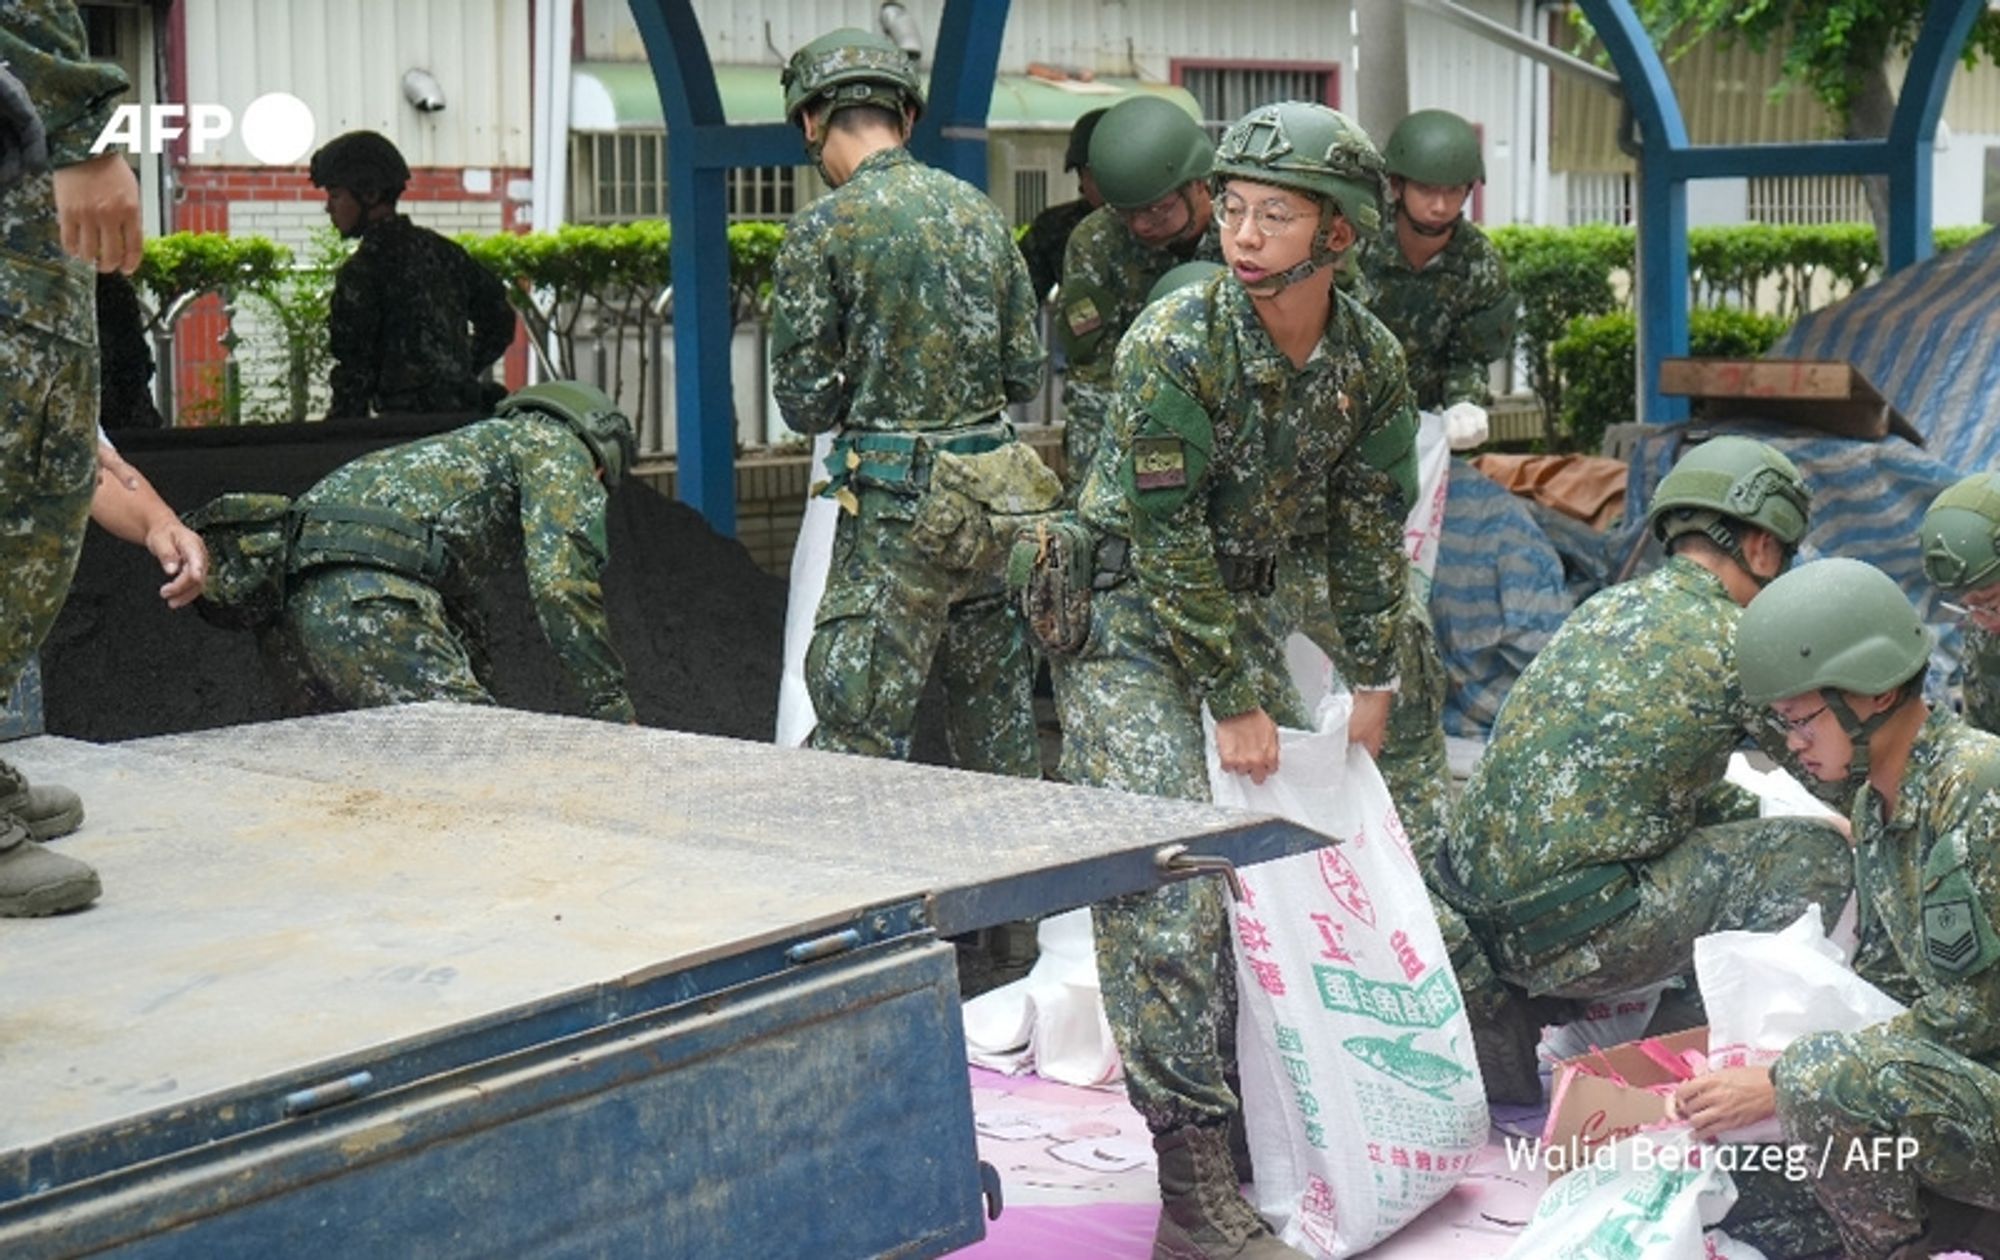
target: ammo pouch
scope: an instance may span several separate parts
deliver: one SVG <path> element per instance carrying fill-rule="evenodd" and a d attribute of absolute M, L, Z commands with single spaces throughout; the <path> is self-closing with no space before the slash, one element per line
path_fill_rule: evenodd
<path fill-rule="evenodd" d="M 430 525 L 387 510 L 331 504 L 300 507 L 290 570 L 295 575 L 329 565 L 357 565 L 382 569 L 434 587 L 439 584 L 447 571 L 449 555 L 442 540 Z"/>
<path fill-rule="evenodd" d="M 942 567 L 957 571 L 994 568 L 1005 545 L 1019 526 L 1018 518 L 1049 512 L 1061 503 L 1062 483 L 1028 444 L 1011 441 L 994 449 L 969 454 L 940 448 L 931 457 L 926 486 L 917 502 L 911 524 L 911 540 Z"/>
<path fill-rule="evenodd" d="M 1071 515 L 1050 513 L 1018 533 L 1008 553 L 1007 582 L 1010 592 L 1016 593 L 1030 630 L 1048 652 L 1066 655 L 1078 653 L 1088 640 L 1091 627 L 1091 594 L 1097 583 L 1098 534 Z M 1106 544 L 1125 540 L 1106 538 Z"/>
<path fill-rule="evenodd" d="M 1440 847 L 1434 866 L 1440 893 L 1478 932 L 1503 972 L 1529 972 L 1573 947 L 1601 927 L 1635 909 L 1640 899 L 1639 876 L 1630 862 L 1607 862 L 1567 871 L 1526 894 L 1500 901 L 1488 901 L 1471 892 L 1459 879 L 1446 845 Z"/>

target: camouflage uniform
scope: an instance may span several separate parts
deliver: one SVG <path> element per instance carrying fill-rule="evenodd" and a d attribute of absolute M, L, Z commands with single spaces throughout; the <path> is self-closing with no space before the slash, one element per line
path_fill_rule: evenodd
<path fill-rule="evenodd" d="M 1854 967 L 1862 976 L 1909 1005 L 1907 1013 L 1857 1034 L 1812 1034 L 1795 1042 L 1773 1067 L 1778 1113 L 1787 1139 L 1830 1154 L 1816 1182 L 1820 1202 L 1837 1223 L 1849 1256 L 1882 1258 L 1921 1231 L 1931 1194 L 2000 1211 L 2000 965 L 2000 822 L 2000 741 L 1941 711 L 1932 713 L 1917 736 L 1902 774 L 1894 816 L 1884 821 L 1882 797 L 1871 787 L 1858 794 L 1853 811 L 1856 880 L 1863 921 Z M 1917 1140 L 1915 1159 L 1876 1158 L 1871 1141 L 1894 1136 Z"/>
<path fill-rule="evenodd" d="M 1490 364 L 1512 352 L 1517 303 L 1498 252 L 1478 227 L 1460 219 L 1444 248 L 1420 270 L 1412 269 L 1397 240 L 1395 216 L 1390 215 L 1379 234 L 1365 242 L 1362 257 L 1369 308 L 1402 340 L 1412 392 L 1420 410 L 1439 410 L 1461 401 L 1483 405 L 1489 400 L 1488 373 Z"/>
<path fill-rule="evenodd" d="M 1966 722 L 1981 730 L 2000 733 L 2000 637 L 1969 622 L 1964 629 L 1962 653 L 1963 663 L 1962 696 Z"/>
<path fill-rule="evenodd" d="M 1138 239 L 1110 206 L 1091 211 L 1074 229 L 1063 258 L 1061 300 L 1056 313 L 1056 334 L 1069 358 L 1063 393 L 1065 466 L 1073 492 L 1080 487 L 1091 465 L 1115 397 L 1114 354 L 1127 329 L 1145 306 L 1154 284 L 1171 268 L 1194 259 L 1221 261 L 1220 238 L 1214 225 L 1194 241 L 1163 249 L 1151 248 Z"/>
<path fill-rule="evenodd" d="M 1715 575 L 1685 557 L 1674 557 L 1652 575 L 1599 593 L 1577 610 L 1508 694 L 1487 751 L 1463 793 L 1443 881 L 1503 976 L 1533 994 L 1595 999 L 1689 973 L 1695 936 L 1722 929 L 1777 930 L 1815 902 L 1829 918 L 1838 914 L 1852 885 L 1851 858 L 1837 830 L 1800 818 L 1755 819 L 1749 796 L 1721 783 L 1728 758 L 1748 730 L 1790 765 L 1777 734 L 1743 696 L 1734 665 L 1733 633 L 1741 612 Z"/>
<path fill-rule="evenodd" d="M 1334 505 L 1324 546 L 1336 664 L 1358 686 L 1385 686 L 1394 674 L 1394 631 L 1408 584 L 1399 490 L 1391 476 L 1363 460 L 1356 445 L 1384 429 L 1413 423 L 1394 339 L 1360 305 L 1337 293 L 1326 335 L 1305 367 L 1297 370 L 1271 342 L 1240 284 L 1222 277 L 1175 291 L 1141 314 L 1118 347 L 1117 404 L 1080 496 L 1079 516 L 1103 537 L 1098 563 L 1129 539 L 1129 574 L 1094 600 L 1090 640 L 1076 656 L 1051 658 L 1064 732 L 1063 771 L 1070 781 L 1185 799 L 1207 797 L 1201 706 L 1224 718 L 1262 707 L 1280 722 L 1304 720 L 1277 646 L 1268 602 L 1224 586 L 1224 569 L 1239 576 L 1278 559 L 1315 495 Z M 1095 906 L 1100 980 L 1134 1104 L 1156 1132 L 1221 1122 L 1237 1110 L 1217 1047 L 1218 975 L 1228 959 L 1225 917 L 1215 881 L 1197 880 Z M 1174 390 L 1194 401 L 1213 427 L 1204 461 L 1197 441 L 1173 445 Z M 1133 489 L 1140 461 L 1152 483 L 1177 448 L 1184 488 Z"/>
<path fill-rule="evenodd" d="M 505 352 L 514 337 L 515 317 L 502 283 L 450 240 L 397 214 L 365 227 L 356 251 L 337 271 L 328 326 L 332 358 L 330 418 L 376 414 L 479 412 L 490 402 L 478 377 Z"/>
<path fill-rule="evenodd" d="M 474 604 L 476 583 L 514 563 L 525 565 L 530 595 L 543 630 L 594 717 L 619 721 L 634 719 L 621 662 L 611 644 L 599 577 L 609 556 L 605 530 L 606 495 L 591 450 L 559 422 L 532 417 L 494 419 L 359 458 L 328 475 L 294 505 L 306 523 L 294 543 L 284 613 L 260 638 L 267 657 L 293 686 L 292 707 L 312 711 L 441 699 L 493 703 L 479 675 L 484 650 Z M 381 564 L 333 562 L 346 547 L 317 547 L 313 513 L 369 509 L 398 516 L 442 545 L 442 574 L 412 573 Z M 356 529 L 393 547 L 397 542 L 366 522 L 342 526 L 349 538 Z"/>
<path fill-rule="evenodd" d="M 1035 217 L 1018 241 L 1020 251 L 1028 267 L 1031 285 L 1037 300 L 1044 299 L 1061 279 L 1067 245 L 1077 226 L 1094 210 L 1088 199 L 1080 198 L 1048 207 Z"/>
<path fill-rule="evenodd" d="M 0 427 L 0 562 L 7 589 L 0 606 L 0 696 L 7 695 L 46 635 L 65 598 L 80 550 L 95 478 L 98 384 L 93 273 L 89 265 L 72 259 L 62 249 L 49 169 L 40 169 L 0 192 L 0 360 L 4 361 L 6 416 Z M 70 165 L 89 158 L 89 147 L 108 119 L 115 97 L 129 86 L 121 70 L 87 60 L 84 26 L 69 0 L 12 0 L 0 10 L 0 59 L 25 88 L 42 118 L 51 168 Z"/>
<path fill-rule="evenodd" d="M 937 452 L 1013 442 L 1000 411 L 1039 388 L 1043 361 L 1028 273 L 996 207 L 969 184 L 918 163 L 900 148 L 870 154 L 849 180 L 797 216 L 787 233 L 774 270 L 773 390 L 789 425 L 802 433 L 837 432 L 833 488 L 845 506 L 806 664 L 807 685 L 819 721 L 810 744 L 821 749 L 903 758 L 909 755 L 917 705 L 934 657 L 940 657 L 953 759 L 965 768 L 1037 778 L 1041 766 L 1032 712 L 1033 658 L 1019 614 L 1004 592 L 1003 556 L 982 557 L 970 566 L 926 549 L 913 532 Z"/>

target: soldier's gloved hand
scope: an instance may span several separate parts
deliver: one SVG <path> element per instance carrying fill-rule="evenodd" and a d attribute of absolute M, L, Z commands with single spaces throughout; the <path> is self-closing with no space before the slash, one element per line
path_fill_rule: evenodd
<path fill-rule="evenodd" d="M 1490 430 L 1487 410 L 1471 402 L 1461 401 L 1445 409 L 1442 414 L 1448 447 L 1453 451 L 1463 451 L 1479 446 L 1487 440 Z"/>
<path fill-rule="evenodd" d="M 40 116 L 24 86 L 4 65 L 0 65 L 0 192 L 10 188 L 30 173 L 47 165 L 48 158 L 45 133 Z"/>

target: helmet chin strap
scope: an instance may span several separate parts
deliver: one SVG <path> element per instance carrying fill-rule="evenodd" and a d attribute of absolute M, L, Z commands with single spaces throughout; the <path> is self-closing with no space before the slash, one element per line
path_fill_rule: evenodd
<path fill-rule="evenodd" d="M 1869 745 L 1873 735 L 1910 700 L 1908 696 L 1864 720 L 1858 717 L 1838 690 L 1826 687 L 1820 694 L 1827 707 L 1832 710 L 1850 741 L 1851 753 L 1848 768 L 1848 785 L 1857 789 L 1867 783 L 1870 761 Z"/>
<path fill-rule="evenodd" d="M 1409 214 L 1403 202 L 1399 199 L 1396 203 L 1397 213 L 1410 227 L 1416 234 L 1429 238 L 1435 238 L 1447 236 L 1454 232 L 1463 217 L 1463 210 L 1445 225 L 1436 227 L 1422 223 Z"/>
<path fill-rule="evenodd" d="M 1245 291 L 1256 297 L 1269 297 L 1274 296 L 1322 269 L 1338 262 L 1341 255 L 1330 248 L 1329 240 L 1335 212 L 1322 208 L 1321 223 L 1316 231 L 1308 258 L 1283 272 L 1243 285 Z"/>

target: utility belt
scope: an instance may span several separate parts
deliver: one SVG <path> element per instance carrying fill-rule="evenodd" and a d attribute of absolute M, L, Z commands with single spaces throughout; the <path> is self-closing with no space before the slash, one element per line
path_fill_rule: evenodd
<path fill-rule="evenodd" d="M 858 512 L 858 489 L 879 489 L 910 497 L 921 495 L 929 487 L 938 454 L 963 457 L 983 455 L 1018 442 L 1016 433 L 1010 421 L 997 416 L 971 425 L 936 431 L 898 431 L 846 430 L 836 436 L 824 465 L 829 478 L 815 487 L 815 494 L 836 499 L 850 513 Z"/>
<path fill-rule="evenodd" d="M 296 575 L 329 565 L 359 565 L 385 570 L 430 585 L 436 585 L 445 577 L 451 559 L 443 540 L 431 525 L 389 510 L 333 504 L 296 508 L 290 573 Z"/>
<path fill-rule="evenodd" d="M 1504 972 L 1527 973 L 1638 907 L 1641 884 L 1633 862 L 1600 863 L 1568 871 L 1524 894 L 1499 900 L 1484 899 L 1462 882 L 1453 866 L 1448 845 L 1439 848 L 1434 867 L 1441 896 L 1459 912 L 1490 947 Z"/>
<path fill-rule="evenodd" d="M 1046 650 L 1060 654 L 1076 654 L 1088 640 L 1093 595 L 1116 589 L 1131 576 L 1131 541 L 1123 535 L 1097 532 L 1070 514 L 1052 515 L 1021 531 L 1009 552 L 1008 587 L 1018 594 L 1028 625 Z M 1217 557 L 1224 587 L 1232 593 L 1269 597 L 1276 588 L 1277 557 L 1221 555 Z"/>

